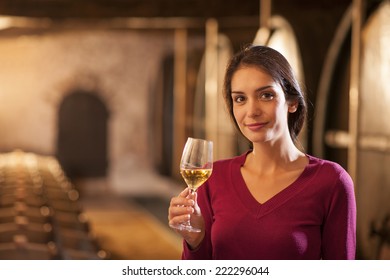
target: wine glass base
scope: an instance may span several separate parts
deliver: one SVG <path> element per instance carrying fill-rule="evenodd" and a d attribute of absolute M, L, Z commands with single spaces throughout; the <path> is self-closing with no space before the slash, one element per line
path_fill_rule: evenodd
<path fill-rule="evenodd" d="M 196 232 L 201 232 L 201 230 L 197 228 L 192 227 L 191 225 L 180 224 L 178 225 L 170 225 L 170 227 L 181 231 Z"/>

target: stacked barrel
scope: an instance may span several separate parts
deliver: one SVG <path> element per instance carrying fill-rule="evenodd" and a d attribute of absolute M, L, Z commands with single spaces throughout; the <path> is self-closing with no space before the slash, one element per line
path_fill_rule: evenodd
<path fill-rule="evenodd" d="M 87 259 L 106 259 L 106 253 L 100 249 L 90 231 L 88 222 L 80 207 L 79 193 L 64 173 L 59 163 L 54 157 L 44 156 L 28 153 L 19 150 L 13 152 L 0 154 L 0 259 L 16 260 L 20 259 L 25 260 L 66 259 L 70 260 Z"/>

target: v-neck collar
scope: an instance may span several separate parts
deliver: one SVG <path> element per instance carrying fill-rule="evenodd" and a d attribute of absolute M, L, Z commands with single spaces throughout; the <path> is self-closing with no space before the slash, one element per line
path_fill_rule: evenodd
<path fill-rule="evenodd" d="M 245 182 L 241 172 L 241 168 L 244 164 L 247 156 L 250 151 L 238 157 L 234 160 L 232 164 L 234 164 L 231 174 L 232 178 L 231 182 L 235 182 L 233 187 L 236 191 L 237 195 L 241 201 L 256 218 L 260 218 L 265 215 L 282 205 L 292 198 L 302 190 L 306 184 L 302 185 L 302 180 L 307 174 L 309 172 L 310 166 L 313 162 L 313 157 L 306 154 L 309 160 L 309 162 L 306 166 L 302 172 L 295 181 L 263 203 L 257 201 L 249 190 Z"/>

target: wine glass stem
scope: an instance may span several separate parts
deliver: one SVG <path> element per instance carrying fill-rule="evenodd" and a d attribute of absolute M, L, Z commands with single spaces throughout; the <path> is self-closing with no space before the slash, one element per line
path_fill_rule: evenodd
<path fill-rule="evenodd" d="M 196 203 L 195 198 L 194 196 L 196 191 L 194 189 L 190 188 L 189 189 L 189 195 L 194 201 L 194 206 Z M 186 223 L 186 225 L 191 226 L 190 219 L 191 221 L 191 216 L 190 214 L 190 218 Z"/>

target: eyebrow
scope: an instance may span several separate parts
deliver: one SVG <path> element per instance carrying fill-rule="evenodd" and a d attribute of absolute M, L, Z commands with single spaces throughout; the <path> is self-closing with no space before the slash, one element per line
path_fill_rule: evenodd
<path fill-rule="evenodd" d="M 254 91 L 256 92 L 260 92 L 267 89 L 272 88 L 275 86 L 269 85 L 266 86 L 264 86 L 259 88 Z M 232 89 L 231 94 L 241 94 L 244 92 L 240 91 L 233 91 Z"/>

